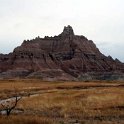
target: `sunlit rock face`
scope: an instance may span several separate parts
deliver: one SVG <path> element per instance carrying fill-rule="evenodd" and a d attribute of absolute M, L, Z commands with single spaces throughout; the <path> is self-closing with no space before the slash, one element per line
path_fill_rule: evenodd
<path fill-rule="evenodd" d="M 122 63 L 117 59 L 115 60 L 110 56 L 107 57 L 101 53 L 92 40 L 89 40 L 84 36 L 75 35 L 72 27 L 70 25 L 66 27 L 65 26 L 62 33 L 57 36 L 51 37 L 45 36 L 44 38 L 36 37 L 35 39 L 29 40 L 24 40 L 21 46 L 15 48 L 13 52 L 7 55 L 0 54 L 0 78 L 13 78 L 17 77 L 26 78 L 41 78 L 47 80 L 47 79 L 52 80 L 76 80 L 81 79 L 79 80 L 92 79 L 96 79 L 101 76 L 102 78 L 98 78 L 100 79 L 123 79 L 124 68 L 124 64 Z"/>

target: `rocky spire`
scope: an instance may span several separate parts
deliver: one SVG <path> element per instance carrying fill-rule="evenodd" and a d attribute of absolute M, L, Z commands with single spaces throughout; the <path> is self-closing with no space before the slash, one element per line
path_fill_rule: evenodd
<path fill-rule="evenodd" d="M 63 32 L 59 35 L 63 36 L 67 36 L 74 35 L 74 33 L 73 29 L 70 25 L 66 26 L 68 27 L 64 26 Z"/>

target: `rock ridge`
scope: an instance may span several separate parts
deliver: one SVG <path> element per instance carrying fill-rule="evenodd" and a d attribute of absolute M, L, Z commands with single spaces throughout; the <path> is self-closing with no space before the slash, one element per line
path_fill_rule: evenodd
<path fill-rule="evenodd" d="M 100 79 L 108 79 L 108 77 L 110 77 L 110 79 L 114 79 L 112 76 L 116 75 L 116 79 L 123 79 L 124 68 L 124 64 L 117 59 L 114 60 L 111 56 L 106 56 L 101 53 L 92 40 L 89 40 L 84 36 L 75 35 L 73 29 L 69 24 L 67 27 L 65 26 L 62 33 L 57 36 L 40 38 L 39 36 L 34 39 L 30 40 L 24 40 L 21 46 L 16 47 L 13 51 L 12 53 L 6 55 L 0 54 L 0 78 L 17 78 L 15 77 L 24 78 L 41 78 L 44 80 L 48 80 L 46 79 L 53 80 L 76 80 L 83 79 L 81 80 L 87 79 L 87 75 L 92 79 L 98 79 L 99 76 L 103 77 L 105 77 Z M 111 76 L 105 76 L 103 75 L 108 75 L 106 74 L 111 75 Z M 117 76 L 117 71 L 118 73 L 119 76 Z M 51 75 L 52 72 L 52 77 Z"/>

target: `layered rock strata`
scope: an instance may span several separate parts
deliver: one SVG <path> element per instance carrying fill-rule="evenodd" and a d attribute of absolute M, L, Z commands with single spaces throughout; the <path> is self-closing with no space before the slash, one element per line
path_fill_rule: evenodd
<path fill-rule="evenodd" d="M 36 37 L 35 39 L 29 40 L 24 40 L 21 46 L 15 48 L 13 52 L 9 54 L 6 55 L 0 54 L 0 78 L 13 78 L 17 77 L 24 78 L 41 78 L 44 80 L 76 80 L 81 79 L 79 80 L 92 79 L 124 79 L 124 64 L 117 59 L 115 60 L 110 56 L 106 56 L 101 53 L 92 40 L 88 40 L 85 36 L 81 36 L 75 35 L 73 30 L 71 26 L 66 26 L 68 27 L 64 27 L 64 29 L 62 33 L 57 36 L 51 37 L 45 36 L 44 38 Z"/>

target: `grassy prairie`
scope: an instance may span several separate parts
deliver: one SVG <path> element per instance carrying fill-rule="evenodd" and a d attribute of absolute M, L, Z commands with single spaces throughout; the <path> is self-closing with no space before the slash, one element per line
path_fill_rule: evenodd
<path fill-rule="evenodd" d="M 77 124 L 75 123 L 84 124 L 124 124 L 124 82 L 115 82 L 117 81 L 111 82 L 104 81 L 84 82 L 45 82 L 38 80 L 1 80 L 0 83 L 0 99 L 3 99 L 14 96 L 16 94 L 23 96 L 24 96 L 18 104 L 16 108 L 17 109 L 25 110 L 20 114 L 17 114 L 13 113 L 8 117 L 1 115 L 0 118 L 0 124 L 36 124 Z"/>

